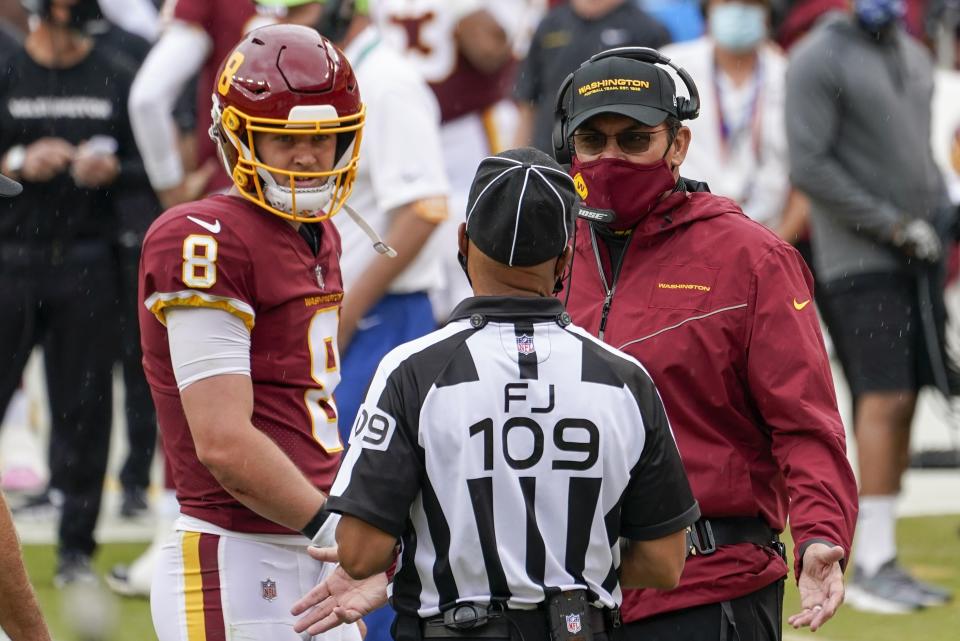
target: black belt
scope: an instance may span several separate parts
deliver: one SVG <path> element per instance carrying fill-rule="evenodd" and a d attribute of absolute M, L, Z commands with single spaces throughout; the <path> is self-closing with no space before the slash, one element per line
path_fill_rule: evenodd
<path fill-rule="evenodd" d="M 743 543 L 751 543 L 761 546 L 770 547 L 779 553 L 781 557 L 785 557 L 785 548 L 778 536 L 762 519 L 755 517 L 728 517 L 709 519 L 701 518 L 687 529 L 688 556 L 711 555 L 721 546 Z"/>
<path fill-rule="evenodd" d="M 423 638 L 494 638 L 509 639 L 511 635 L 511 627 L 520 620 L 528 617 L 538 624 L 542 624 L 547 635 L 549 635 L 545 613 L 542 609 L 526 610 L 506 610 L 499 604 L 464 604 L 458 607 L 468 606 L 486 614 L 488 618 L 485 623 L 471 627 L 460 628 L 449 625 L 450 616 L 442 614 L 421 620 L 420 624 Z M 592 630 L 595 634 L 605 632 L 613 625 L 608 623 L 608 618 L 619 615 L 619 610 L 615 611 L 591 607 L 589 611 Z"/>

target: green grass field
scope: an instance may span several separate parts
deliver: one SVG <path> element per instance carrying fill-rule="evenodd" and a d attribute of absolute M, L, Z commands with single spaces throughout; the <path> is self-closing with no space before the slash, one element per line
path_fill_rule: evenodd
<path fill-rule="evenodd" d="M 887 616 L 864 614 L 845 608 L 818 633 L 812 634 L 807 631 L 794 631 L 788 626 L 784 633 L 785 641 L 812 639 L 825 641 L 960 641 L 960 530 L 960 514 L 951 516 L 904 519 L 899 522 L 898 537 L 902 562 L 920 577 L 953 589 L 959 599 L 947 606 L 904 616 Z M 71 622 L 65 613 L 60 593 L 51 585 L 54 568 L 54 552 L 52 546 L 27 546 L 24 550 L 29 572 L 56 641 L 93 641 L 80 639 L 72 630 Z M 148 603 L 144 600 L 122 599 L 119 603 L 116 631 L 106 641 L 155 641 L 153 632 Z M 113 544 L 103 546 L 96 560 L 96 568 L 102 575 L 115 563 L 131 561 L 145 548 L 146 544 Z M 799 599 L 791 579 L 788 584 L 784 617 L 798 610 Z"/>

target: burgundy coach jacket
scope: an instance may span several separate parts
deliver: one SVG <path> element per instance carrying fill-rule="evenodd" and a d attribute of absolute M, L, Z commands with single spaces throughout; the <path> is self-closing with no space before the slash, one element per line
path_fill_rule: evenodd
<path fill-rule="evenodd" d="M 569 307 L 574 322 L 597 335 L 607 293 L 599 269 L 613 287 L 603 340 L 637 358 L 649 371 L 662 396 L 689 479 L 704 518 L 758 516 L 779 533 L 789 517 L 797 551 L 816 540 L 841 545 L 849 555 L 857 512 L 857 488 L 846 454 L 844 430 L 839 416 L 831 374 L 812 298 L 812 276 L 797 252 L 765 227 L 747 218 L 733 201 L 708 193 L 674 192 L 637 225 L 628 243 L 619 276 L 613 285 L 606 242 L 582 219 L 578 223 Z M 773 549 L 743 542 L 719 548 L 713 555 L 689 557 L 678 588 L 667 592 L 647 590 L 625 591 L 623 609 L 626 622 L 664 612 L 732 599 L 764 587 L 787 575 L 786 565 Z M 799 574 L 800 556 L 795 556 L 795 572 Z"/>

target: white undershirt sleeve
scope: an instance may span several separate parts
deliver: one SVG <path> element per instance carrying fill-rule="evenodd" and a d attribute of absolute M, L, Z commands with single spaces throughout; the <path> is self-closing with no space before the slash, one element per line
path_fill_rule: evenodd
<path fill-rule="evenodd" d="M 152 42 L 156 40 L 158 36 L 160 23 L 159 12 L 150 0 L 99 0 L 100 8 L 107 19 L 124 29 L 134 33 Z"/>
<path fill-rule="evenodd" d="M 203 379 L 225 374 L 235 374 L 250 375 L 250 355 L 251 337 L 242 319 L 224 310 L 201 307 L 170 307 L 165 312 L 165 316 L 171 360 L 178 387 L 181 392 L 191 384 Z"/>
<path fill-rule="evenodd" d="M 129 113 L 132 129 L 150 181 L 155 190 L 167 189 L 179 185 L 183 178 L 183 169 L 178 144 L 178 136 L 173 114 L 174 105 L 187 83 L 201 68 L 212 48 L 212 41 L 209 35 L 198 26 L 177 20 L 170 22 L 140 68 L 132 86 L 129 99 Z"/>

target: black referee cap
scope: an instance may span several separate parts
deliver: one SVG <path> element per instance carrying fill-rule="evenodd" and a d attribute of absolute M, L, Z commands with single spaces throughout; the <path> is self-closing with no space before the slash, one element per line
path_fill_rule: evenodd
<path fill-rule="evenodd" d="M 572 178 L 549 156 L 533 147 L 509 150 L 483 160 L 479 166 L 470 189 L 466 221 L 466 236 L 487 256 L 507 266 L 532 266 L 559 256 L 568 244 L 578 201 Z"/>
<path fill-rule="evenodd" d="M 19 195 L 22 191 L 22 185 L 18 182 L 13 180 L 2 174 L 0 174 L 0 196 L 5 197 L 11 197 Z"/>

